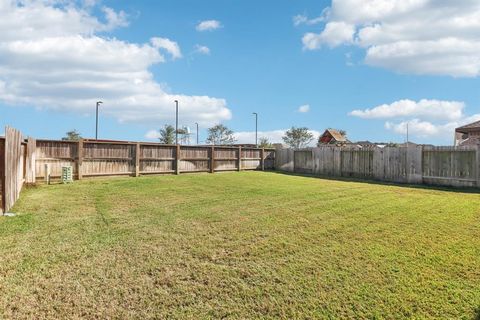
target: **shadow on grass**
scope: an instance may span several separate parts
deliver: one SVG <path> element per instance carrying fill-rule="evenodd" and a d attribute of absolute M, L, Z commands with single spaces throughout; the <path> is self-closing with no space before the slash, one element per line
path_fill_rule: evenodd
<path fill-rule="evenodd" d="M 277 174 L 292 176 L 305 177 L 328 180 L 334 181 L 353 182 L 376 185 L 395 186 L 416 189 L 443 191 L 461 193 L 476 194 L 480 194 L 480 189 L 471 187 L 451 187 L 428 185 L 423 185 L 403 183 L 390 182 L 386 182 L 382 181 L 361 179 L 352 177 L 335 177 L 319 175 L 312 174 L 306 173 L 297 173 L 278 171 L 269 171 Z M 479 311 L 479 317 L 480 315 L 480 309 Z"/>
<path fill-rule="evenodd" d="M 480 320 L 480 307 L 476 309 L 475 312 L 473 319 L 474 320 Z"/>

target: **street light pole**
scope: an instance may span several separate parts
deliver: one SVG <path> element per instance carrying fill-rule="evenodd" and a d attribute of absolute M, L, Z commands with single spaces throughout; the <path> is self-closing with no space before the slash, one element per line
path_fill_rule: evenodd
<path fill-rule="evenodd" d="M 96 127 L 95 140 L 98 140 L 98 117 L 99 105 L 103 103 L 102 101 L 97 101 L 96 104 Z"/>
<path fill-rule="evenodd" d="M 194 123 L 196 124 L 196 143 L 198 146 L 199 142 L 199 127 L 198 123 Z"/>
<path fill-rule="evenodd" d="M 258 146 L 258 114 L 255 112 L 252 113 L 255 115 L 255 144 L 257 148 Z"/>
<path fill-rule="evenodd" d="M 176 132 L 175 130 L 176 143 L 178 146 L 178 100 L 175 100 L 176 108 Z"/>

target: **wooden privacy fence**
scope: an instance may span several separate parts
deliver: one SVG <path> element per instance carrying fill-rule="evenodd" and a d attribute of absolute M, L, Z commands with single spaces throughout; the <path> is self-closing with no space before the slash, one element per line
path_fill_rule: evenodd
<path fill-rule="evenodd" d="M 22 188 L 25 182 L 30 183 L 35 183 L 34 164 L 35 140 L 30 138 L 25 142 L 20 131 L 6 126 L 5 133 L 5 137 L 0 138 L 0 212 L 5 213 L 11 208 L 19 197 Z"/>
<path fill-rule="evenodd" d="M 202 146 L 166 145 L 155 143 L 84 140 L 76 142 L 48 140 L 36 140 L 35 166 L 36 178 L 41 179 L 46 176 L 45 165 L 48 164 L 51 178 L 58 178 L 61 174 L 62 166 L 72 166 L 76 178 L 81 179 L 85 177 L 119 175 L 129 175 L 136 176 L 150 174 L 198 172 L 210 172 L 246 170 L 262 170 L 274 168 L 275 150 L 269 149 L 216 146 Z"/>
<path fill-rule="evenodd" d="M 403 183 L 461 187 L 480 187 L 480 150 L 479 146 L 467 147 L 432 147 L 415 145 L 406 147 L 365 148 L 353 147 L 338 147 L 328 146 L 316 148 L 295 150 L 291 149 L 277 149 L 275 159 L 277 170 L 290 172 L 305 173 L 323 176 L 338 177 L 352 177 L 361 179 Z"/>

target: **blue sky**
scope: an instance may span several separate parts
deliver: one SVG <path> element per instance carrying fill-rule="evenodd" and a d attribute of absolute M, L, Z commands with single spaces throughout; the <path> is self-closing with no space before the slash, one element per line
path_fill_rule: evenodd
<path fill-rule="evenodd" d="M 279 140 L 282 131 L 292 126 L 305 126 L 319 133 L 329 127 L 347 130 L 350 140 L 401 141 L 405 139 L 404 125 L 409 122 L 412 140 L 425 143 L 452 144 L 454 126 L 480 119 L 479 42 L 480 28 L 474 23 L 459 28 L 444 22 L 441 29 L 433 33 L 422 28 L 422 12 L 437 13 L 428 24 L 433 25 L 444 16 L 468 22 L 471 15 L 480 13 L 480 8 L 471 1 L 462 1 L 453 9 L 431 1 L 420 1 L 412 8 L 401 7 L 401 2 L 393 0 L 385 7 L 359 8 L 359 0 L 315 1 L 183 1 L 94 1 L 50 4 L 40 1 L 25 3 L 16 0 L 0 9 L 4 21 L 10 19 L 20 33 L 0 36 L 4 59 L 0 58 L 0 126 L 11 125 L 32 136 L 46 138 L 60 138 L 66 131 L 76 128 L 86 137 L 94 137 L 94 100 L 104 100 L 100 121 L 100 137 L 105 139 L 146 140 L 153 138 L 152 131 L 167 123 L 174 124 L 174 98 L 180 100 L 180 124 L 193 127 L 197 120 L 201 125 L 201 141 L 206 137 L 205 128 L 220 121 L 239 133 L 239 142 L 250 142 L 255 127 L 252 112 L 259 112 L 259 130 L 273 141 Z M 211 30 L 198 30 L 200 22 L 216 20 L 220 26 Z M 44 23 L 69 26 L 62 32 Z M 32 19 L 17 19 L 28 10 Z M 126 79 L 138 77 L 133 86 Z M 414 23 L 416 30 L 407 30 Z"/>

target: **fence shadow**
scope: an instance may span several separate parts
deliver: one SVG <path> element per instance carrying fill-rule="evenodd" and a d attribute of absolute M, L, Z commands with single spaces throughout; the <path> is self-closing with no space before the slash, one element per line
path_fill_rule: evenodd
<path fill-rule="evenodd" d="M 480 320 L 480 307 L 478 307 L 475 311 L 475 312 L 473 320 Z"/>
<path fill-rule="evenodd" d="M 352 182 L 367 184 L 377 185 L 394 186 L 415 189 L 431 190 L 451 192 L 459 193 L 472 194 L 480 194 L 480 189 L 476 188 L 468 187 L 450 187 L 444 186 L 426 185 L 410 184 L 406 183 L 388 182 L 376 180 L 368 180 L 351 177 L 336 177 L 320 175 L 304 173 L 298 173 L 282 171 L 272 171 L 270 172 L 283 175 L 303 177 L 335 181 Z M 480 310 L 479 308 L 478 313 L 479 318 L 475 320 L 480 320 Z"/>

